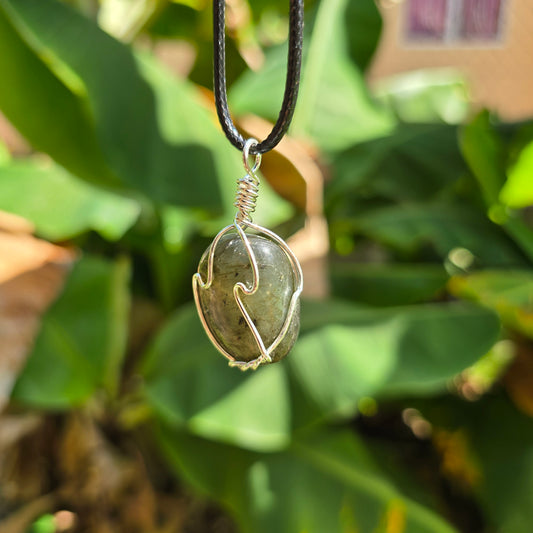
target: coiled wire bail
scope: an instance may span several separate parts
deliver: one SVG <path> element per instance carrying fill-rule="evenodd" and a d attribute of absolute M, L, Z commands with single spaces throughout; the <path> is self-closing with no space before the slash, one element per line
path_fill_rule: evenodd
<path fill-rule="evenodd" d="M 235 222 L 241 226 L 245 226 L 253 221 L 251 216 L 255 209 L 258 195 L 258 191 L 260 180 L 256 173 L 260 166 L 262 157 L 262 154 L 256 154 L 252 166 L 250 166 L 249 157 L 250 159 L 250 149 L 259 143 L 255 138 L 249 138 L 245 143 L 243 150 L 243 161 L 244 167 L 247 173 L 244 177 L 237 180 L 237 191 L 234 205 L 238 210 L 235 216 Z"/>

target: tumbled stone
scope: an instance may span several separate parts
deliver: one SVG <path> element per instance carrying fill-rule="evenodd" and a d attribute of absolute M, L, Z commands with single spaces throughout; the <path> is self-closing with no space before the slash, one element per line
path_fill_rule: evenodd
<path fill-rule="evenodd" d="M 222 236 L 216 247 L 213 270 L 214 274 L 212 285 L 209 289 L 198 288 L 200 306 L 211 332 L 224 349 L 239 361 L 251 361 L 260 356 L 260 350 L 251 331 L 234 298 L 233 289 L 236 283 L 241 282 L 251 289 L 253 281 L 252 267 L 245 247 L 240 237 L 233 232 Z M 259 271 L 259 285 L 256 294 L 248 295 L 239 290 L 241 299 L 267 348 L 273 343 L 282 328 L 287 317 L 290 301 L 295 289 L 295 281 L 291 263 L 284 251 L 273 241 L 257 235 L 247 235 L 255 255 Z M 289 352 L 296 340 L 299 330 L 299 302 L 286 335 L 271 355 L 273 362 L 280 360 Z M 201 275 L 203 280 L 207 280 L 208 247 L 201 260 L 198 271 Z"/>

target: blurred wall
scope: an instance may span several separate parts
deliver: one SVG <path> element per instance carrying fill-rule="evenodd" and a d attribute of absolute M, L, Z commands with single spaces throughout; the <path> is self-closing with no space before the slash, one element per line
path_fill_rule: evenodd
<path fill-rule="evenodd" d="M 486 106 L 497 111 L 503 119 L 513 120 L 533 115 L 533 0 L 382 0 L 378 1 L 384 20 L 383 33 L 379 48 L 369 73 L 370 83 L 390 75 L 423 68 L 456 67 L 463 73 L 470 85 L 474 103 L 479 106 Z M 477 36 L 461 33 L 467 24 L 468 9 L 474 10 L 474 24 L 477 16 L 479 30 Z M 496 35 L 482 34 L 490 27 L 489 4 L 498 10 Z"/>

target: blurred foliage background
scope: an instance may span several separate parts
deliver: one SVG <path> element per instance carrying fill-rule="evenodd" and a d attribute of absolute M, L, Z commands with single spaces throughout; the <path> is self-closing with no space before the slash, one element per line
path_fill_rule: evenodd
<path fill-rule="evenodd" d="M 97 532 L 282 533 L 530 533 L 533 519 L 533 267 L 533 122 L 503 123 L 489 111 L 472 109 L 460 78 L 424 72 L 408 94 L 392 81 L 373 96 L 364 78 L 378 44 L 382 23 L 374 0 L 315 0 L 306 2 L 306 45 L 300 97 L 290 134 L 278 151 L 265 156 L 257 221 L 290 238 L 304 263 L 308 297 L 302 304 L 302 335 L 287 360 L 247 375 L 228 368 L 204 335 L 191 301 L 190 281 L 200 256 L 218 230 L 232 219 L 235 181 L 243 173 L 239 156 L 220 131 L 211 99 L 211 12 L 208 0 L 0 0 L 0 110 L 23 138 L 0 146 L 0 532 L 9 533 Z M 231 108 L 244 131 L 259 135 L 277 115 L 284 87 L 288 1 L 228 1 L 228 78 Z"/>

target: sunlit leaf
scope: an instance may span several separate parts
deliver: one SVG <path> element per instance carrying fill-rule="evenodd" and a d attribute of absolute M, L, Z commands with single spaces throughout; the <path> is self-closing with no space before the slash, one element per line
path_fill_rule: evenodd
<path fill-rule="evenodd" d="M 508 178 L 500 193 L 500 200 L 505 204 L 511 207 L 518 208 L 526 207 L 533 204 L 533 143 L 530 143 L 521 151 L 517 161 L 507 172 Z"/>
<path fill-rule="evenodd" d="M 354 30 L 345 24 L 349 0 L 324 0 L 319 4 L 308 46 L 308 52 L 305 58 L 300 100 L 294 116 L 293 129 L 295 135 L 309 136 L 321 147 L 327 150 L 339 150 L 362 140 L 379 136 L 390 130 L 395 122 L 383 109 L 378 108 L 371 98 L 366 88 L 362 74 L 350 60 L 347 50 L 347 34 Z"/>
<path fill-rule="evenodd" d="M 366 88 L 362 74 L 350 59 L 348 51 L 348 29 L 345 23 L 348 0 L 324 0 L 319 4 L 304 59 L 300 95 L 293 121 L 292 131 L 297 136 L 309 137 L 325 150 L 340 150 L 357 142 L 382 135 L 392 128 L 395 120 L 373 102 Z M 285 82 L 286 62 L 286 47 L 280 46 L 268 54 L 265 66 L 258 74 L 246 73 L 233 85 L 230 96 L 232 111 L 237 114 L 252 111 L 272 120 L 277 118 L 281 104 Z"/>
<path fill-rule="evenodd" d="M 84 179 L 92 181 L 114 181 L 111 171 L 107 166 L 97 140 L 94 124 L 89 111 L 82 97 L 71 90 L 26 43 L 13 24 L 7 2 L 1 1 L 0 6 L 0 75 L 5 82 L 0 85 L 0 109 L 35 148 L 48 153 L 67 168 Z"/>
<path fill-rule="evenodd" d="M 0 4 L 24 37 L 25 52 L 29 54 L 28 45 L 32 46 L 34 63 L 37 56 L 45 56 L 53 73 L 61 78 L 62 84 L 54 77 L 55 83 L 64 89 L 55 89 L 52 96 L 60 102 L 56 106 L 62 110 L 66 91 L 64 83 L 73 86 L 80 95 L 73 97 L 76 105 L 90 110 L 90 118 L 105 160 L 124 186 L 140 190 L 158 201 L 181 205 L 201 205 L 212 208 L 220 208 L 220 196 L 215 178 L 217 172 L 210 149 L 196 142 L 194 133 L 203 126 L 212 132 L 216 131 L 207 114 L 191 95 L 191 88 L 174 80 L 169 90 L 179 91 L 180 97 L 174 100 L 173 115 L 166 120 L 166 124 L 172 119 L 181 132 L 178 140 L 174 137 L 169 138 L 166 128 L 160 124 L 160 117 L 154 92 L 142 75 L 132 51 L 102 31 L 92 22 L 64 4 L 54 0 L 3 0 Z M 27 68 L 23 71 L 30 78 L 17 85 L 20 101 L 29 102 L 35 91 L 31 88 L 40 85 L 40 79 L 31 76 L 35 69 Z M 33 116 L 32 122 L 41 125 L 40 136 L 55 122 L 52 116 L 48 116 L 39 123 Z M 78 117 L 69 112 L 68 120 L 72 121 L 74 131 L 78 131 Z M 48 101 L 40 107 L 52 109 L 56 107 Z M 55 157 L 62 165 L 64 157 Z M 51 76 L 50 70 L 42 76 Z M 12 120 L 17 127 L 18 121 Z"/>
<path fill-rule="evenodd" d="M 55 523 L 55 519 L 53 514 L 45 514 L 37 519 L 32 525 L 30 533 L 55 533 L 56 529 Z"/>
<path fill-rule="evenodd" d="M 464 121 L 469 110 L 468 89 L 464 77 L 457 72 L 446 69 L 423 69 L 425 70 L 410 71 L 392 76 L 379 81 L 375 85 L 374 91 L 377 98 L 392 109 L 403 122 L 427 123 L 444 122 L 450 124 L 458 124 Z"/>
<path fill-rule="evenodd" d="M 9 150 L 5 143 L 1 140 L 0 141 L 0 165 L 4 165 L 8 163 L 11 159 L 11 155 Z"/>
<path fill-rule="evenodd" d="M 488 111 L 482 111 L 468 124 L 462 130 L 460 137 L 460 144 L 464 156 L 479 184 L 488 207 L 497 203 L 501 188 L 505 181 L 505 157 L 502 143 L 490 122 L 490 117 Z"/>
<path fill-rule="evenodd" d="M 140 205 L 134 200 L 89 185 L 76 178 L 57 165 L 40 166 L 29 162 L 19 162 L 0 167 L 0 209 L 23 216 L 34 224 L 38 234 L 52 241 L 63 241 L 90 230 L 96 231 L 109 240 L 115 240 L 121 237 L 135 222 L 140 212 Z"/>
<path fill-rule="evenodd" d="M 247 71 L 231 86 L 229 93 L 229 100 L 232 113 L 237 116 L 247 113 L 253 113 L 275 122 L 281 105 L 285 80 L 284 69 L 286 69 L 287 53 L 286 47 L 280 46 L 272 49 L 268 52 L 265 63 L 257 74 Z"/>

